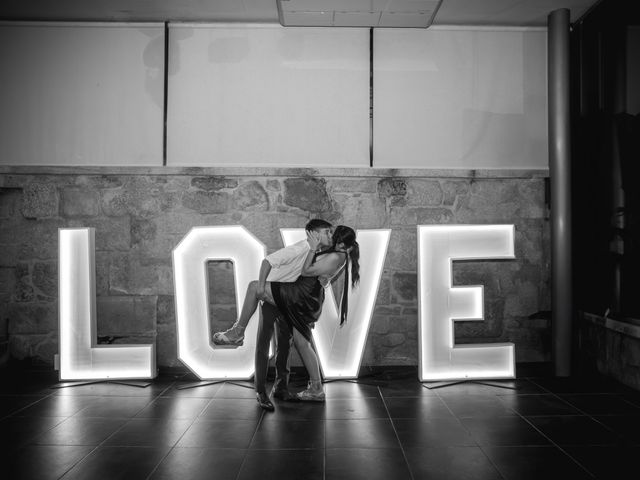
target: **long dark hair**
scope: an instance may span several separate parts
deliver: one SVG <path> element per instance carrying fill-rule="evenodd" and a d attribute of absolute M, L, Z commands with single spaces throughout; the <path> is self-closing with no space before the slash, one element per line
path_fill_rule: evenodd
<path fill-rule="evenodd" d="M 335 247 L 338 243 L 343 243 L 346 249 L 352 248 L 347 254 L 347 261 L 345 268 L 344 288 L 341 302 L 340 315 L 340 326 L 346 322 L 348 310 L 348 302 L 349 280 L 351 270 L 351 284 L 354 288 L 359 282 L 360 277 L 359 270 L 359 245 L 356 239 L 356 232 L 348 226 L 340 225 L 335 228 L 332 237 L 334 251 Z"/>

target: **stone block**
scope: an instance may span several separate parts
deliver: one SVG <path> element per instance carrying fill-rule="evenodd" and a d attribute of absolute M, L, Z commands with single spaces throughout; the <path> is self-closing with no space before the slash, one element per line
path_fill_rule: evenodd
<path fill-rule="evenodd" d="M 16 266 L 18 262 L 19 254 L 21 246 L 17 245 L 1 245 L 0 243 L 0 247 L 3 253 L 0 257 L 0 267 L 5 268 L 12 268 Z"/>
<path fill-rule="evenodd" d="M 213 191 L 205 191 L 200 190 L 196 191 L 185 192 L 185 193 L 182 199 L 182 206 L 186 208 L 202 214 L 211 213 L 224 213 L 228 211 L 231 204 L 230 195 L 227 193 L 221 193 Z"/>
<path fill-rule="evenodd" d="M 505 297 L 505 304 L 504 313 L 506 317 L 527 316 L 536 312 L 540 311 L 539 292 L 538 286 L 531 282 L 526 280 L 522 281 L 516 281 L 515 285 L 516 289 L 512 294 Z"/>
<path fill-rule="evenodd" d="M 415 226 L 412 228 L 396 228 L 391 233 L 387 255 L 385 262 L 385 271 L 416 271 L 417 259 L 417 230 Z"/>
<path fill-rule="evenodd" d="M 386 216 L 386 203 L 378 197 L 367 194 L 363 194 L 358 196 L 352 195 L 344 199 L 340 204 L 340 209 L 342 213 L 342 223 L 356 229 L 378 228 L 388 223 Z"/>
<path fill-rule="evenodd" d="M 17 281 L 15 271 L 15 269 L 13 268 L 0 267 L 0 303 L 8 303 L 14 294 L 16 287 Z"/>
<path fill-rule="evenodd" d="M 209 261 L 207 266 L 209 295 L 209 302 L 213 305 L 226 305 L 231 304 L 235 305 L 236 301 L 235 280 L 235 275 L 233 262 L 225 260 L 219 261 Z"/>
<path fill-rule="evenodd" d="M 395 205 L 390 207 L 389 222 L 390 227 L 398 226 L 405 227 L 409 227 L 418 225 L 417 217 L 417 213 L 415 208 L 407 207 L 404 205 Z"/>
<path fill-rule="evenodd" d="M 111 254 L 108 252 L 101 252 L 99 251 L 95 253 L 95 263 L 96 285 L 96 294 L 99 296 L 107 295 L 109 290 L 109 267 L 111 263 Z"/>
<path fill-rule="evenodd" d="M 280 180 L 274 180 L 271 179 L 267 180 L 267 190 L 275 192 L 280 192 L 282 189 L 281 185 L 279 181 Z"/>
<path fill-rule="evenodd" d="M 374 310 L 374 314 L 380 316 L 384 316 L 399 315 L 401 311 L 402 307 L 398 305 L 377 305 Z"/>
<path fill-rule="evenodd" d="M 406 339 L 405 335 L 401 333 L 389 333 L 382 338 L 381 344 L 386 347 L 396 347 L 403 344 Z"/>
<path fill-rule="evenodd" d="M 406 196 L 407 204 L 411 206 L 438 206 L 442 204 L 444 196 L 440 183 L 436 180 L 411 179 L 407 181 L 407 192 Z"/>
<path fill-rule="evenodd" d="M 58 198 L 57 189 L 54 184 L 40 183 L 31 183 L 24 186 L 22 205 L 22 215 L 26 218 L 39 218 L 54 217 L 58 215 Z"/>
<path fill-rule="evenodd" d="M 416 225 L 428 225 L 449 224 L 454 223 L 455 217 L 453 211 L 447 208 L 415 208 L 416 220 Z"/>
<path fill-rule="evenodd" d="M 68 222 L 69 228 L 80 227 L 91 227 L 95 228 L 95 247 L 96 251 L 129 251 L 131 247 L 131 233 L 130 218 L 128 217 L 99 217 L 93 218 L 89 221 L 85 219 L 73 219 Z"/>
<path fill-rule="evenodd" d="M 174 293 L 173 274 L 170 258 L 163 260 L 142 257 L 134 254 L 113 257 L 109 269 L 109 293 L 117 295 L 169 295 Z"/>
<path fill-rule="evenodd" d="M 130 230 L 131 246 L 134 248 L 138 247 L 143 248 L 156 240 L 158 227 L 156 222 L 150 219 L 142 218 L 135 218 L 130 221 Z"/>
<path fill-rule="evenodd" d="M 195 177 L 191 179 L 191 186 L 192 186 L 201 190 L 210 191 L 217 191 L 225 189 L 235 189 L 238 185 L 238 181 L 235 179 L 225 177 L 217 176 L 208 176 L 206 177 Z"/>
<path fill-rule="evenodd" d="M 20 240 L 18 255 L 19 259 L 27 261 L 38 260 L 58 260 L 58 229 L 67 227 L 65 223 L 62 219 L 44 219 L 34 221 L 26 222 L 18 232 Z"/>
<path fill-rule="evenodd" d="M 378 190 L 378 184 L 374 178 L 357 178 L 353 179 L 349 178 L 331 178 L 328 183 L 328 187 L 331 192 L 352 194 L 356 193 L 375 194 Z"/>
<path fill-rule="evenodd" d="M 54 357 L 59 351 L 58 335 L 54 333 L 50 333 L 46 335 L 31 335 L 32 343 L 31 351 L 32 363 L 35 365 L 45 365 L 52 366 L 54 363 Z"/>
<path fill-rule="evenodd" d="M 161 181 L 159 177 L 148 177 L 132 176 L 127 179 L 123 187 L 103 190 L 100 203 L 106 216 L 122 216 L 128 214 L 135 217 L 152 218 L 170 210 L 178 205 L 181 192 L 176 192 L 169 188 L 166 179 Z"/>
<path fill-rule="evenodd" d="M 415 273 L 395 273 L 392 278 L 392 282 L 393 290 L 401 301 L 417 301 L 417 277 Z"/>
<path fill-rule="evenodd" d="M 38 303 L 34 302 L 28 303 L 16 303 L 8 303 L 7 315 L 9 331 L 10 335 L 21 334 L 44 334 L 58 331 L 58 310 L 57 303 L 52 302 L 46 303 Z"/>
<path fill-rule="evenodd" d="M 443 193 L 443 202 L 442 202 L 444 206 L 454 206 L 458 197 L 466 195 L 469 193 L 469 181 L 463 180 L 444 180 L 441 185 Z"/>
<path fill-rule="evenodd" d="M 259 182 L 255 181 L 251 181 L 241 184 L 233 193 L 231 199 L 231 204 L 234 210 L 247 211 L 265 211 L 269 210 L 269 199 L 265 190 Z"/>
<path fill-rule="evenodd" d="M 18 188 L 0 188 L 0 219 L 11 219 L 17 217 L 19 212 L 22 210 L 23 194 L 23 190 Z"/>
<path fill-rule="evenodd" d="M 376 299 L 376 306 L 381 305 L 388 305 L 390 302 L 390 283 L 391 283 L 389 279 L 383 276 L 380 281 L 378 289 L 378 293 Z"/>
<path fill-rule="evenodd" d="M 175 326 L 163 324 L 157 326 L 156 347 L 156 359 L 158 367 L 176 367 L 182 365 L 177 355 L 177 336 Z"/>
<path fill-rule="evenodd" d="M 33 265 L 32 282 L 38 300 L 57 300 L 58 296 L 58 262 L 37 262 Z"/>
<path fill-rule="evenodd" d="M 100 214 L 100 203 L 99 192 L 95 190 L 89 190 L 73 188 L 66 188 L 61 190 L 61 211 L 62 215 L 69 218 L 78 217 L 93 217 Z"/>
<path fill-rule="evenodd" d="M 522 180 L 518 182 L 518 197 L 519 209 L 518 213 L 521 218 L 543 219 L 546 215 L 545 196 L 545 190 L 544 179 L 530 179 L 528 180 Z"/>
<path fill-rule="evenodd" d="M 521 217 L 518 212 L 520 207 L 519 203 L 520 199 L 516 182 L 512 180 L 476 180 L 471 184 L 470 195 L 460 198 L 456 206 L 456 223 L 512 223 Z"/>
<path fill-rule="evenodd" d="M 390 321 L 388 317 L 381 315 L 375 314 L 372 319 L 370 329 L 370 333 L 382 335 L 388 334 L 390 330 Z"/>
<path fill-rule="evenodd" d="M 377 187 L 377 191 L 380 197 L 386 198 L 397 196 L 405 197 L 407 193 L 407 183 L 405 179 L 397 178 L 383 178 L 378 181 Z"/>
<path fill-rule="evenodd" d="M 329 212 L 335 210 L 326 188 L 326 180 L 320 178 L 309 177 L 305 178 L 289 178 L 284 181 L 285 189 L 284 204 L 314 213 Z"/>
<path fill-rule="evenodd" d="M 211 332 L 221 331 L 230 328 L 237 319 L 237 310 L 235 305 L 231 306 L 210 306 L 209 316 Z"/>
<path fill-rule="evenodd" d="M 161 325 L 166 326 L 171 326 L 171 328 L 175 328 L 175 307 L 174 296 L 168 295 L 159 295 L 157 298 L 157 307 L 156 320 L 159 327 Z"/>
<path fill-rule="evenodd" d="M 76 185 L 86 187 L 90 189 L 114 189 L 122 187 L 125 183 L 123 177 L 119 175 L 109 174 L 102 175 L 82 175 L 77 177 Z"/>
<path fill-rule="evenodd" d="M 17 360 L 22 360 L 27 359 L 32 357 L 33 352 L 32 343 L 34 339 L 34 335 L 29 335 L 15 334 L 9 336 L 9 347 L 10 357 Z"/>
<path fill-rule="evenodd" d="M 114 217 L 127 215 L 129 214 L 129 210 L 127 202 L 127 198 L 122 189 L 115 190 L 109 190 L 101 192 L 101 210 L 105 215 Z"/>
<path fill-rule="evenodd" d="M 138 334 L 142 334 L 149 335 L 156 331 L 156 304 L 157 298 L 154 296 L 108 296 L 106 297 L 97 297 L 96 305 L 97 313 L 97 334 L 100 336 L 118 336 Z"/>
<path fill-rule="evenodd" d="M 12 299 L 17 302 L 30 302 L 35 299 L 35 294 L 33 288 L 31 274 L 29 265 L 24 263 L 19 263 L 15 268 L 15 276 L 16 280 L 14 292 Z"/>
<path fill-rule="evenodd" d="M 304 228 L 309 219 L 306 215 L 299 211 L 293 212 L 272 213 L 268 212 L 250 212 L 244 216 L 240 223 L 246 227 L 253 235 L 266 245 L 267 249 L 267 254 L 284 247 L 280 229 L 285 228 Z"/>

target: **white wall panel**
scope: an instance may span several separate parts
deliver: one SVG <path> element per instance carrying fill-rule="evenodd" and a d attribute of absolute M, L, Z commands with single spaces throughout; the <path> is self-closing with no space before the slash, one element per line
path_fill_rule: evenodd
<path fill-rule="evenodd" d="M 285 28 L 273 25 L 177 25 L 170 25 L 169 40 L 168 119 L 167 164 L 203 166 L 222 165 L 247 166 L 253 165 L 294 166 L 338 166 L 353 167 L 369 165 L 369 29 Z"/>
<path fill-rule="evenodd" d="M 546 30 L 433 28 L 427 30 L 411 29 L 383 29 L 374 31 L 374 161 L 375 167 L 463 168 L 467 169 L 490 168 L 548 168 L 547 117 Z"/>
<path fill-rule="evenodd" d="M 0 79 L 0 165 L 162 165 L 164 32 L 163 26 L 156 24 L 31 24 L 0 24 L 0 61 L 2 68 Z"/>

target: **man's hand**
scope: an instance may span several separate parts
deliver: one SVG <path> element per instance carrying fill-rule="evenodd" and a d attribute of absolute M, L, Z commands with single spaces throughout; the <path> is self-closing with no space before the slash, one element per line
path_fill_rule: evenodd
<path fill-rule="evenodd" d="M 307 231 L 307 239 L 310 249 L 314 252 L 317 250 L 321 240 L 320 235 L 318 232 L 314 231 Z"/>
<path fill-rule="evenodd" d="M 259 300 L 263 301 L 267 301 L 265 285 L 260 285 L 259 283 L 256 289 L 256 296 Z"/>

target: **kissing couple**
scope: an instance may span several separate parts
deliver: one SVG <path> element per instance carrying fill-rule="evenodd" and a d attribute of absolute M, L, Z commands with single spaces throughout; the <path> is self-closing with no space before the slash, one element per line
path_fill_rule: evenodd
<path fill-rule="evenodd" d="M 323 219 L 312 219 L 305 226 L 307 238 L 301 241 L 270 254 L 262 262 L 258 279 L 249 283 L 240 315 L 232 327 L 224 332 L 216 332 L 213 336 L 213 344 L 237 346 L 242 345 L 246 326 L 261 302 L 261 312 L 256 345 L 254 382 L 257 400 L 261 408 L 272 412 L 275 408 L 266 392 L 266 381 L 268 366 L 270 341 L 276 326 L 276 376 L 271 394 L 275 398 L 287 401 L 308 401 L 323 402 L 325 397 L 317 353 L 313 344 L 311 329 L 320 317 L 325 296 L 325 289 L 330 287 L 332 282 L 344 274 L 344 288 L 340 305 L 340 324 L 345 323 L 347 316 L 349 282 L 354 287 L 359 281 L 359 247 L 354 229 L 341 225 L 334 227 Z M 292 341 L 304 364 L 310 379 L 306 389 L 294 395 L 289 390 L 289 358 Z"/>

